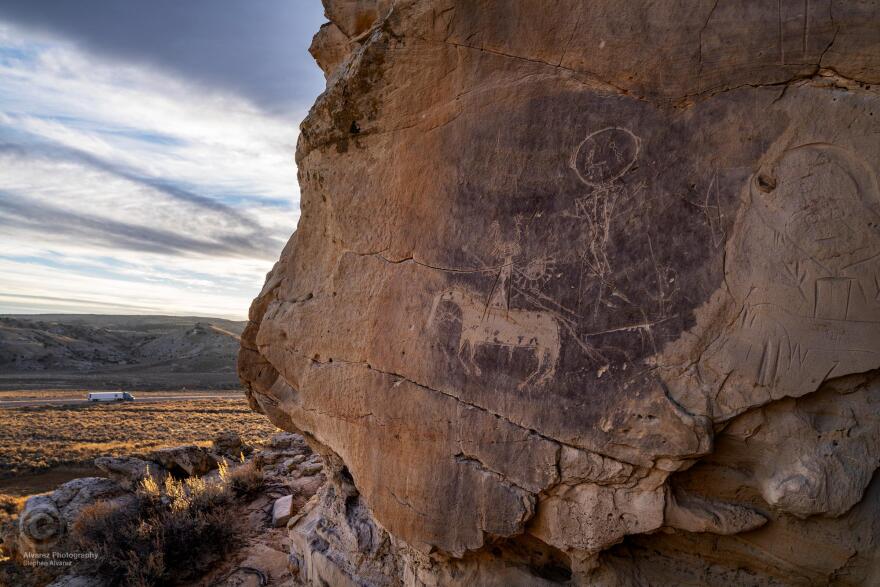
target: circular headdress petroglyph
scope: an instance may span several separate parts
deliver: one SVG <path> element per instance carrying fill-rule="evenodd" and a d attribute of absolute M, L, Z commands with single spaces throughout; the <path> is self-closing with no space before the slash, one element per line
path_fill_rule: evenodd
<path fill-rule="evenodd" d="M 635 162 L 640 150 L 640 139 L 627 129 L 618 127 L 608 127 L 589 134 L 578 146 L 571 160 L 570 164 L 584 183 L 591 186 L 597 186 L 606 184 L 620 177 L 628 171 Z"/>

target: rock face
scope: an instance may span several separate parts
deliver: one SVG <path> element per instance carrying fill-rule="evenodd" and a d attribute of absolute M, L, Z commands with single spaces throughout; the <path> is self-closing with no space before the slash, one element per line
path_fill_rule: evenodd
<path fill-rule="evenodd" d="M 301 223 L 251 308 L 238 365 L 252 404 L 282 428 L 303 432 L 330 469 L 331 481 L 313 512 L 293 525 L 301 576 L 313 584 L 441 585 L 642 584 L 855 584 L 874 581 L 880 535 L 880 486 L 871 482 L 880 456 L 875 402 L 880 401 L 880 169 L 880 3 L 873 1 L 691 2 L 510 2 L 447 0 L 324 0 L 328 19 L 311 46 L 329 81 L 303 125 L 297 152 L 302 198 Z"/>

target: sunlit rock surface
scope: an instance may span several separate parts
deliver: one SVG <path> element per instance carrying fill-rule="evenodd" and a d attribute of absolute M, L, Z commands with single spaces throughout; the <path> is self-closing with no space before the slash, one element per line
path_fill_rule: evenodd
<path fill-rule="evenodd" d="M 303 205 L 300 224 L 251 309 L 238 366 L 253 406 L 284 428 L 303 432 L 331 470 L 332 482 L 292 528 L 295 558 L 303 581 L 336 585 L 751 584 L 858 584 L 875 581 L 880 491 L 872 480 L 880 454 L 877 405 L 880 396 L 880 201 L 877 174 L 880 134 L 880 4 L 867 1 L 559 2 L 324 0 L 329 20 L 311 45 L 329 83 L 303 124 L 297 154 Z"/>

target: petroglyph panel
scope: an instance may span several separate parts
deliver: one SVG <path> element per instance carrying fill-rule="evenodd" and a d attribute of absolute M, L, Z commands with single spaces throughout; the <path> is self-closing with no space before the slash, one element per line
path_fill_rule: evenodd
<path fill-rule="evenodd" d="M 512 131 L 494 133 L 484 139 L 503 152 L 505 144 L 534 143 L 529 149 L 551 170 L 544 176 L 518 176 L 517 183 L 506 186 L 473 180 L 459 187 L 452 208 L 467 218 L 473 202 L 494 202 L 483 229 L 475 228 L 458 247 L 433 253 L 438 265 L 470 268 L 446 274 L 423 313 L 436 371 L 425 375 L 432 385 L 446 385 L 467 397 L 487 385 L 496 390 L 489 402 L 493 407 L 539 390 L 546 398 L 600 406 L 611 400 L 608 391 L 641 379 L 649 364 L 645 362 L 691 318 L 678 308 L 697 292 L 693 289 L 684 297 L 681 288 L 690 269 L 676 266 L 675 235 L 650 219 L 654 209 L 717 242 L 723 238 L 733 218 L 736 187 L 729 181 L 741 173 L 739 169 L 713 169 L 710 176 L 697 169 L 682 169 L 683 161 L 661 145 L 685 139 L 686 129 L 668 123 L 651 110 L 632 103 L 628 114 L 609 117 L 602 114 L 610 104 L 598 98 L 585 112 L 556 119 L 532 110 L 545 132 L 525 138 Z M 683 190 L 697 202 L 710 193 L 710 214 L 672 193 Z M 469 149 L 489 148 L 478 129 Z M 555 108 L 542 101 L 545 112 L 563 107 L 566 97 L 555 97 Z M 517 162 L 494 160 L 489 163 L 511 169 Z M 495 123 L 484 115 L 481 124 L 496 129 Z M 503 118 L 523 115 L 498 112 L 498 126 Z M 615 123 L 623 118 L 630 121 L 628 127 Z M 437 322 L 438 304 L 444 323 Z"/>
<path fill-rule="evenodd" d="M 719 501 L 688 486 L 673 493 L 671 486 L 713 451 L 713 438 L 727 423 L 791 396 L 803 396 L 850 375 L 880 368 L 877 144 L 876 41 L 874 2 L 834 3 L 822 0 L 803 2 L 563 3 L 564 19 L 541 3 L 432 2 L 396 3 L 369 34 L 333 46 L 350 54 L 328 70 L 329 85 L 302 127 L 298 159 L 302 189 L 302 222 L 253 307 L 241 369 L 254 401 L 284 427 L 307 431 L 332 459 L 337 512 L 347 512 L 353 494 L 398 539 L 374 543 L 435 553 L 425 584 L 456 584 L 429 575 L 454 555 L 463 568 L 492 558 L 492 549 L 553 544 L 570 566 L 573 584 L 589 584 L 597 550 L 637 533 L 675 527 L 676 533 L 655 532 L 661 544 L 723 544 L 747 570 L 698 576 L 750 580 L 752 571 L 772 569 L 784 584 L 792 569 L 772 542 L 800 544 L 808 534 L 780 517 L 828 518 L 823 540 L 837 548 L 809 578 L 860 580 L 872 559 L 849 556 L 880 539 L 875 530 L 847 536 L 862 491 L 871 496 L 872 468 L 842 466 L 852 456 L 877 452 L 870 442 L 847 447 L 823 425 L 852 427 L 847 414 L 824 417 L 825 406 L 803 413 L 828 438 L 792 447 L 763 470 L 725 471 L 734 488 Z M 824 480 L 841 478 L 845 499 L 823 492 Z M 353 559 L 394 561 L 393 555 L 358 552 Z M 688 582 L 661 574 L 646 585 Z M 742 532 L 750 535 L 724 542 L 716 535 Z"/>

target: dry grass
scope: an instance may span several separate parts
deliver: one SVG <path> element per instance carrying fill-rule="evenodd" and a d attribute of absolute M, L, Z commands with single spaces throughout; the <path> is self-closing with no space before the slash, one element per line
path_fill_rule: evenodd
<path fill-rule="evenodd" d="M 0 402 L 6 402 L 20 400 L 47 400 L 52 399 L 81 400 L 91 391 L 119 391 L 119 389 L 105 389 L 90 387 L 84 387 L 80 389 L 0 389 Z M 205 389 L 193 388 L 181 390 L 147 390 L 131 389 L 125 390 L 142 399 L 148 399 L 152 396 L 174 396 L 178 395 L 207 396 L 216 396 L 220 397 L 235 394 L 241 395 L 241 391 L 233 389 Z"/>
<path fill-rule="evenodd" d="M 0 520 L 2 520 L 4 516 L 13 516 L 20 510 L 27 498 L 24 496 L 9 496 L 0 494 Z"/>
<path fill-rule="evenodd" d="M 105 455 L 138 455 L 158 448 L 190 444 L 206 444 L 216 434 L 225 430 L 237 431 L 247 443 L 266 438 L 277 430 L 265 416 L 252 412 L 244 399 L 219 399 L 208 401 L 180 401 L 72 406 L 47 406 L 0 409 L 0 479 L 26 472 L 33 473 L 58 467 L 90 464 L 95 457 Z"/>
<path fill-rule="evenodd" d="M 224 462 L 219 463 L 219 471 L 221 479 L 235 496 L 239 498 L 244 497 L 251 497 L 263 487 L 264 481 L 264 476 L 262 470 L 258 468 L 252 460 L 242 464 L 234 465 L 231 467 Z"/>
<path fill-rule="evenodd" d="M 0 585 L 13 585 L 17 583 L 24 584 L 22 581 L 15 580 L 11 577 L 7 576 L 7 568 L 11 566 L 6 564 L 10 553 L 7 550 L 5 540 L 14 534 L 18 512 L 22 509 L 27 497 L 9 496 L 0 494 Z"/>
<path fill-rule="evenodd" d="M 18 513 L 23 507 L 27 497 L 23 496 L 12 496 L 0 494 L 0 541 L 5 533 L 6 528 L 14 524 L 16 518 Z M 3 553 L 0 549 L 0 561 L 3 561 Z"/>
<path fill-rule="evenodd" d="M 242 532 L 232 508 L 236 493 L 230 482 L 231 474 L 250 465 L 243 465 L 231 470 L 224 468 L 220 479 L 206 480 L 196 477 L 178 481 L 168 476 L 161 484 L 150 478 L 143 481 L 131 504 L 100 502 L 84 508 L 73 527 L 72 538 L 76 549 L 99 554 L 96 561 L 83 564 L 81 570 L 99 575 L 110 584 L 140 586 L 174 584 L 200 575 L 242 540 Z"/>
<path fill-rule="evenodd" d="M 88 391 L 87 389 L 76 390 L 54 389 L 30 390 L 0 390 L 0 401 L 32 399 L 36 400 L 55 399 L 82 399 Z"/>

